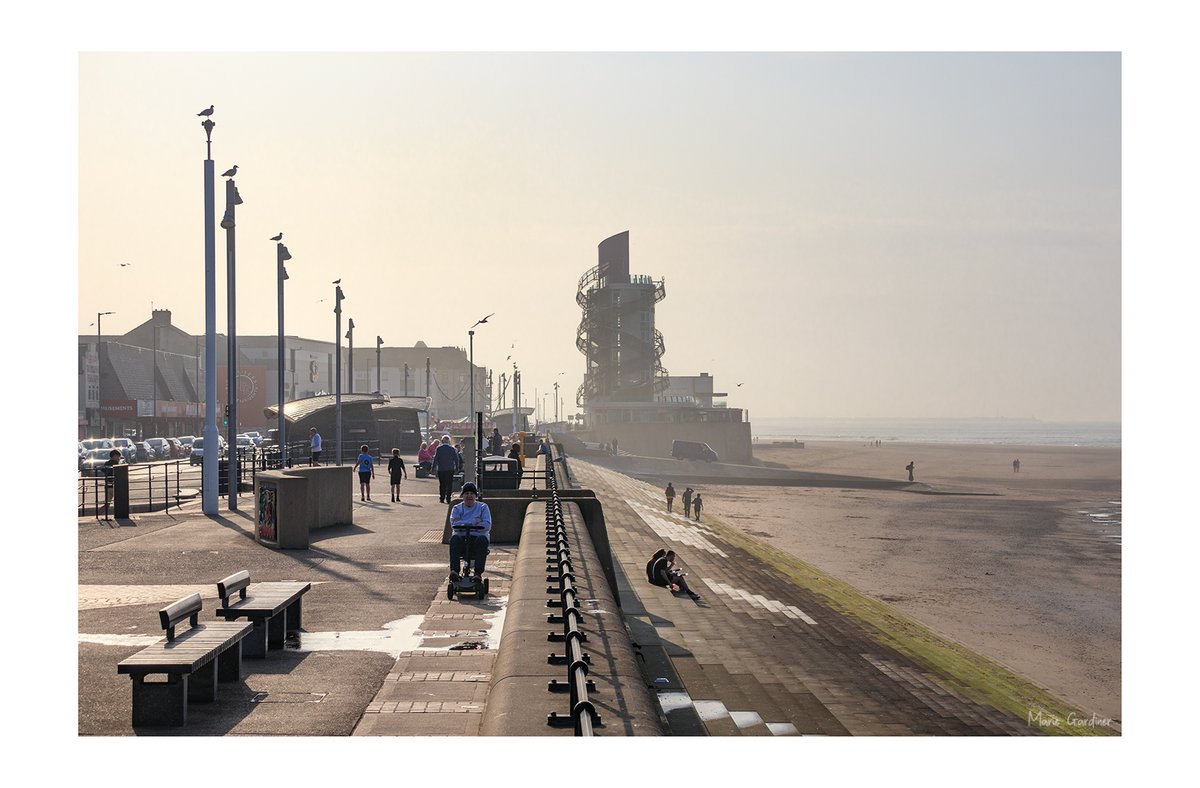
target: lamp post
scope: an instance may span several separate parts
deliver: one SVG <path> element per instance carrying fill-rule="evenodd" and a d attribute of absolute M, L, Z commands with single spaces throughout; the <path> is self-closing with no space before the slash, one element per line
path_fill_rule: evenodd
<path fill-rule="evenodd" d="M 211 134 L 215 123 L 207 116 L 201 124 L 206 132 L 207 156 L 204 162 L 204 241 L 205 265 L 205 420 L 202 432 L 204 443 L 211 450 L 204 452 L 202 468 L 202 512 L 207 515 L 216 515 L 218 511 L 218 468 L 216 447 L 219 441 L 216 423 L 216 343 L 215 339 L 216 305 L 215 244 L 214 163 L 211 157 Z"/>
<path fill-rule="evenodd" d="M 277 417 L 277 444 L 280 449 L 280 468 L 286 467 L 286 445 L 284 407 L 285 392 L 284 381 L 285 334 L 284 329 L 284 281 L 288 279 L 288 275 L 284 266 L 285 261 L 291 259 L 291 255 L 281 241 L 277 243 L 277 291 L 278 313 L 277 382 L 278 410 Z"/>
<path fill-rule="evenodd" d="M 470 394 L 470 403 L 469 418 L 472 424 L 476 424 L 474 392 L 475 370 L 473 359 L 473 346 L 474 328 L 475 326 L 487 323 L 488 319 L 496 313 L 492 313 L 478 320 L 470 327 L 469 334 L 469 372 Z M 478 455 L 480 441 L 480 436 L 476 434 L 476 451 Z"/>
<path fill-rule="evenodd" d="M 381 379 L 381 349 L 383 342 L 382 338 L 377 335 L 377 341 L 376 339 L 377 349 L 376 353 L 377 357 L 377 381 L 376 394 L 382 394 Z"/>
<path fill-rule="evenodd" d="M 104 312 L 98 312 L 96 324 L 97 328 L 97 397 L 99 416 L 100 436 L 106 436 L 104 428 L 102 389 L 102 381 L 100 351 L 101 341 L 101 316 L 115 314 L 115 311 L 106 311 Z"/>
<path fill-rule="evenodd" d="M 348 331 L 345 337 L 349 340 L 348 361 L 348 372 L 347 377 L 348 393 L 352 394 L 354 385 L 353 364 L 353 338 L 354 322 L 351 317 L 348 321 Z"/>
<path fill-rule="evenodd" d="M 243 203 L 232 176 L 226 182 L 226 209 L 220 226 L 226 230 L 227 252 L 227 318 L 228 326 L 227 349 L 227 395 L 229 455 L 227 465 L 227 485 L 228 505 L 229 511 L 237 511 L 238 478 L 237 407 L 236 276 L 235 206 Z"/>
<path fill-rule="evenodd" d="M 336 325 L 335 338 L 336 343 L 335 364 L 336 368 L 335 379 L 335 438 L 336 464 L 340 466 L 342 462 L 342 416 L 341 393 L 341 312 L 341 301 L 345 298 L 340 285 L 335 285 L 335 321 Z"/>

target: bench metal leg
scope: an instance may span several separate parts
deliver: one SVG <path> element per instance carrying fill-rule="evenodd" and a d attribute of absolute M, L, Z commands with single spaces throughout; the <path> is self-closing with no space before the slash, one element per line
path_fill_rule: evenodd
<path fill-rule="evenodd" d="M 268 648 L 283 649 L 285 645 L 286 631 L 286 610 L 274 616 L 270 619 L 269 625 Z"/>
<path fill-rule="evenodd" d="M 268 626 L 266 621 L 262 619 L 252 620 L 253 629 L 240 643 L 243 647 L 242 654 L 247 657 L 262 658 L 267 655 L 268 637 Z"/>
<path fill-rule="evenodd" d="M 217 661 L 213 660 L 195 671 L 191 676 L 188 684 L 187 697 L 189 702 L 208 703 L 215 702 L 217 697 Z"/>
<path fill-rule="evenodd" d="M 223 682 L 235 682 L 240 680 L 241 674 L 242 643 L 239 641 L 221 653 L 217 659 L 217 680 Z"/>
<path fill-rule="evenodd" d="M 182 726 L 186 724 L 187 716 L 187 697 L 189 686 L 188 675 L 169 675 L 166 683 L 147 683 L 144 675 L 131 675 L 132 683 L 132 723 L 134 727 L 151 727 Z"/>
<path fill-rule="evenodd" d="M 301 629 L 302 607 L 302 597 L 298 599 L 287 608 L 286 615 L 286 629 L 289 631 L 295 631 Z"/>

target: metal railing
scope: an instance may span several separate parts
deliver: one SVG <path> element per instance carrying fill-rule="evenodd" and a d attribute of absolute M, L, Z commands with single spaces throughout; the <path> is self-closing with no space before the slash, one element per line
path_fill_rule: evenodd
<path fill-rule="evenodd" d="M 176 459 L 127 466 L 129 471 L 129 506 L 131 512 L 148 512 L 168 509 L 172 506 L 180 506 L 189 495 L 180 495 L 186 481 L 181 466 L 184 461 Z M 98 519 L 112 519 L 114 515 L 113 503 L 106 491 L 112 488 L 111 479 L 103 475 L 85 475 L 81 473 L 78 478 L 78 516 L 94 515 Z"/>
<path fill-rule="evenodd" d="M 559 597 L 547 600 L 547 607 L 561 609 L 561 614 L 548 614 L 547 621 L 552 624 L 562 624 L 562 632 L 548 632 L 547 641 L 565 643 L 565 654 L 549 654 L 548 663 L 567 665 L 567 678 L 564 683 L 554 679 L 547 685 L 550 692 L 569 692 L 569 713 L 564 716 L 552 711 L 547 718 L 547 724 L 554 726 L 574 726 L 575 736 L 595 736 L 594 727 L 601 725 L 601 719 L 588 695 L 596 690 L 595 683 L 587 679 L 591 659 L 583 650 L 582 643 L 588 639 L 582 628 L 582 618 L 571 560 L 571 551 L 552 460 L 547 456 L 545 474 L 550 495 L 546 503 L 547 571 L 556 573 L 547 575 L 547 583 L 558 583 L 547 587 L 547 595 Z"/>

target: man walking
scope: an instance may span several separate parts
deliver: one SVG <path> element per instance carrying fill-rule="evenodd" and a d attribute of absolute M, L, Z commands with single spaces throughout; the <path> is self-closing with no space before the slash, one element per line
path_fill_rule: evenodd
<path fill-rule="evenodd" d="M 310 465 L 315 466 L 319 465 L 319 459 L 322 448 L 322 440 L 320 435 L 315 427 L 310 427 Z"/>
<path fill-rule="evenodd" d="M 689 485 L 685 490 L 682 496 L 682 501 L 684 508 L 685 517 L 691 517 L 691 508 L 694 491 Z"/>
<path fill-rule="evenodd" d="M 443 436 L 433 456 L 432 465 L 437 474 L 439 482 L 439 503 L 451 503 L 453 480 L 454 476 L 459 466 L 459 454 L 451 443 L 449 434 Z"/>
<path fill-rule="evenodd" d="M 908 471 L 908 481 L 912 482 L 914 479 L 915 459 L 906 466 L 906 470 Z"/>

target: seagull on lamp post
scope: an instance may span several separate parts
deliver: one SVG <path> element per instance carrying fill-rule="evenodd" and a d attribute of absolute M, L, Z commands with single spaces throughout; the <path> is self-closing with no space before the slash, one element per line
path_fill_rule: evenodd
<path fill-rule="evenodd" d="M 212 115 L 214 110 L 214 106 L 210 104 L 210 107 L 196 114 L 199 116 L 208 117 Z"/>
<path fill-rule="evenodd" d="M 277 241 L 281 241 L 283 234 L 281 231 L 280 233 L 273 237 L 268 240 Z"/>
<path fill-rule="evenodd" d="M 222 175 L 222 177 L 235 177 L 239 166 L 235 164 L 232 168 L 226 171 Z"/>

